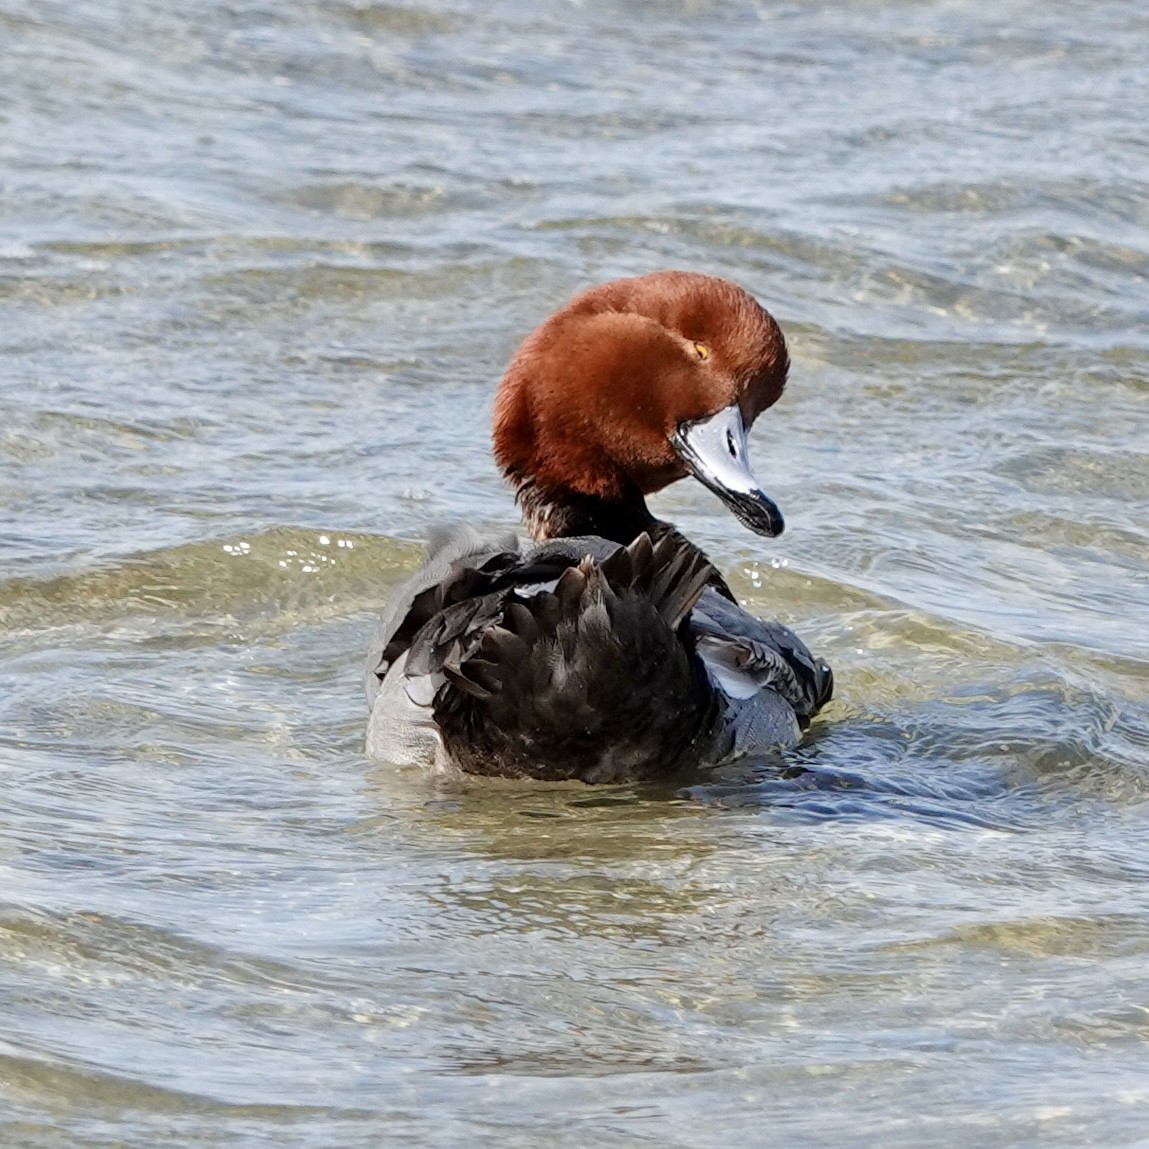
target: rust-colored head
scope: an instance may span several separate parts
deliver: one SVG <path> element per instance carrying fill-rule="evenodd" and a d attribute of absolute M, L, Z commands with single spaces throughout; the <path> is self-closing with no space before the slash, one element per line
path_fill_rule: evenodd
<path fill-rule="evenodd" d="M 774 319 L 743 289 L 724 279 L 683 271 L 664 271 L 602 284 L 578 295 L 527 337 L 504 374 L 495 404 L 493 430 L 494 458 L 519 491 L 527 483 L 535 494 L 560 498 L 570 495 L 619 502 L 656 491 L 695 470 L 673 442 L 678 429 L 734 407 L 746 428 L 783 393 L 789 362 L 784 338 Z"/>

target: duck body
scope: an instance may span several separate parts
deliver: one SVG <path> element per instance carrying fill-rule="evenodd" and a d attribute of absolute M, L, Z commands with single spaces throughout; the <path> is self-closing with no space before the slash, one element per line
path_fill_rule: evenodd
<path fill-rule="evenodd" d="M 513 535 L 483 535 L 467 526 L 433 535 L 421 568 L 393 595 L 368 655 L 365 683 L 370 708 L 366 751 L 377 759 L 453 772 L 594 783 L 652 779 L 794 744 L 832 692 L 833 673 L 783 625 L 758 619 L 739 607 L 721 576 L 698 547 L 647 511 L 644 494 L 690 473 L 714 490 L 744 523 L 763 535 L 780 533 L 782 516 L 757 486 L 746 461 L 745 427 L 780 395 L 788 364 L 781 332 L 756 302 L 731 283 L 691 273 L 667 272 L 603 285 L 578 297 L 530 336 L 508 368 L 495 405 L 495 455 L 513 484 L 536 543 L 522 550 Z"/>
<path fill-rule="evenodd" d="M 464 528 L 434 539 L 421 569 L 399 590 L 369 653 L 366 687 L 371 709 L 367 745 L 369 755 L 401 765 L 423 765 L 467 773 L 596 783 L 651 779 L 749 754 L 793 746 L 832 690 L 832 674 L 784 625 L 755 618 L 736 604 L 714 569 L 693 546 L 669 530 L 653 542 L 645 532 L 626 547 L 594 535 L 555 539 L 522 551 L 509 538 L 488 539 Z"/>

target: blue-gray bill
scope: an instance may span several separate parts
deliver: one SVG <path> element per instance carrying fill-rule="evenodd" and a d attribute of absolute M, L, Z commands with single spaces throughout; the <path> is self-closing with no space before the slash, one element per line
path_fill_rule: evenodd
<path fill-rule="evenodd" d="M 775 538 L 784 531 L 784 519 L 778 507 L 761 489 L 749 465 L 745 425 L 739 406 L 733 405 L 703 419 L 680 424 L 671 436 L 671 443 L 691 474 L 718 496 L 744 525 L 756 533 Z"/>

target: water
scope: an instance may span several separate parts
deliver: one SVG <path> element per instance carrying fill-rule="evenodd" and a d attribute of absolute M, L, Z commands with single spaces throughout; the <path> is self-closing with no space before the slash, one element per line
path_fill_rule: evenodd
<path fill-rule="evenodd" d="M 711 1146 L 1143 1145 L 1149 1128 L 1149 525 L 1149 20 L 1141 3 L 646 3 L 84 2 L 0 0 L 0 779 L 0 1141 L 6 1146 Z M 751 452 L 790 526 L 777 543 L 746 534 L 698 485 L 672 487 L 657 504 L 713 553 L 751 608 L 789 621 L 835 667 L 839 694 L 803 747 L 777 764 L 700 778 L 688 790 L 480 784 L 446 791 L 364 760 L 360 656 L 375 615 L 433 521 L 515 522 L 485 441 L 493 384 L 519 337 L 580 286 L 669 265 L 733 276 L 771 306 L 790 337 L 795 363 L 789 394 L 756 428 Z"/>

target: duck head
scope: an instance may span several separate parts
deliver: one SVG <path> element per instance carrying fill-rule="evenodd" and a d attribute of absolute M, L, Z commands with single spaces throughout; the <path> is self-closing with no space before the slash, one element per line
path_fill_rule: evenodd
<path fill-rule="evenodd" d="M 651 522 L 644 497 L 689 474 L 711 489 L 748 529 L 773 538 L 783 532 L 783 516 L 757 483 L 748 463 L 746 435 L 757 416 L 781 396 L 790 366 L 784 338 L 775 320 L 743 289 L 724 279 L 681 271 L 665 271 L 601 284 L 575 297 L 527 337 L 503 376 L 494 409 L 493 440 L 495 459 L 514 486 L 530 530 L 536 538 L 596 532 L 626 543 Z"/>

